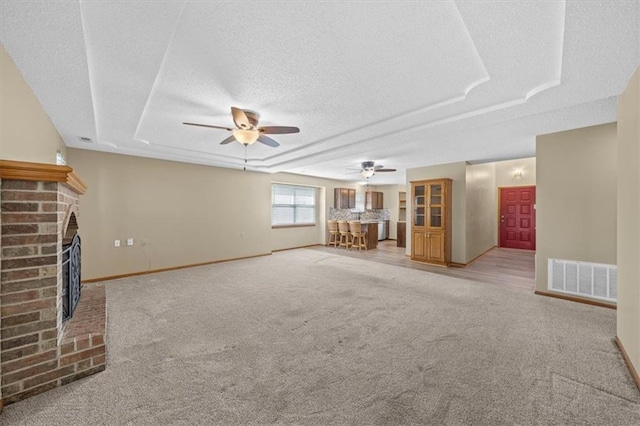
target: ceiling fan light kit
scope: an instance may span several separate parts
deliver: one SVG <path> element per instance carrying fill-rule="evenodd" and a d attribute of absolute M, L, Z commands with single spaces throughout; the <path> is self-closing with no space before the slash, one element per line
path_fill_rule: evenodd
<path fill-rule="evenodd" d="M 375 171 L 372 169 L 363 169 L 361 172 L 362 176 L 366 178 L 369 178 L 375 174 Z"/>
<path fill-rule="evenodd" d="M 239 142 L 243 144 L 248 145 L 252 144 L 258 140 L 260 133 L 256 130 L 249 130 L 237 129 L 232 131 L 234 138 Z"/>

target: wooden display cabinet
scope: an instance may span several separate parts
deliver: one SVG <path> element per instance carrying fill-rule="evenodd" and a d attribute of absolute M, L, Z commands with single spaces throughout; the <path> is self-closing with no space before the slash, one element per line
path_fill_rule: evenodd
<path fill-rule="evenodd" d="M 451 219 L 452 193 L 452 180 L 447 178 L 439 179 L 412 182 L 412 209 L 413 214 L 411 230 L 412 242 L 411 259 L 418 261 L 446 266 L 451 262 L 451 239 L 452 223 Z"/>

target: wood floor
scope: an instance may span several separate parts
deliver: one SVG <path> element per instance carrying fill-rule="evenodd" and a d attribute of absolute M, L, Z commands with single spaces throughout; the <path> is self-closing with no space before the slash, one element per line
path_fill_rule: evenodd
<path fill-rule="evenodd" d="M 466 267 L 451 267 L 447 268 L 423 264 L 424 263 L 412 261 L 405 254 L 405 249 L 396 247 L 396 241 L 392 240 L 378 242 L 378 248 L 370 251 L 345 250 L 344 248 L 337 249 L 332 247 L 317 246 L 309 247 L 309 249 L 369 260 L 387 264 L 421 270 L 433 273 L 517 289 L 533 292 L 535 288 L 535 251 L 498 248 L 492 249 Z"/>

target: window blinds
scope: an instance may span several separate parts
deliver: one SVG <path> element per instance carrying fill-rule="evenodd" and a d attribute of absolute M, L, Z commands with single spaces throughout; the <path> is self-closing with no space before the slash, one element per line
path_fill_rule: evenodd
<path fill-rule="evenodd" d="M 272 184 L 272 225 L 315 224 L 316 198 L 316 189 L 311 187 L 277 184 Z"/>

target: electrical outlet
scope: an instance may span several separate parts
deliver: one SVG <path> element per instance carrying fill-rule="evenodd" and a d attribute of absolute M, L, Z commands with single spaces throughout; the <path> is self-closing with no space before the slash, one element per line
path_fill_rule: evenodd
<path fill-rule="evenodd" d="M 120 247 L 121 243 L 120 240 L 115 240 L 114 245 L 116 247 Z"/>
<path fill-rule="evenodd" d="M 133 238 L 128 238 L 127 241 L 127 246 L 133 246 L 134 242 Z"/>

